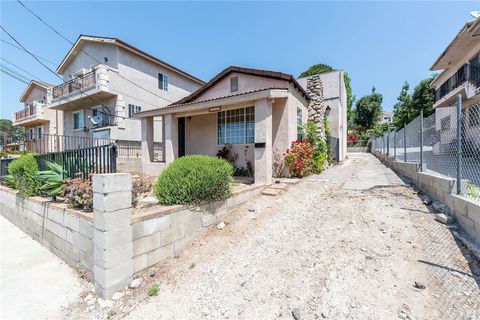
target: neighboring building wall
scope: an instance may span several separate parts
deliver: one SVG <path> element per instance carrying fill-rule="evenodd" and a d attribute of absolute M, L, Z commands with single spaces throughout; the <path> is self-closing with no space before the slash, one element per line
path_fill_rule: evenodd
<path fill-rule="evenodd" d="M 331 135 L 338 140 L 338 149 L 335 153 L 339 155 L 337 160 L 341 161 L 346 158 L 347 144 L 347 97 L 344 79 L 344 71 L 334 71 L 318 75 L 321 81 L 323 90 L 323 104 L 326 109 L 328 105 L 331 109 L 327 119 L 331 131 Z M 309 77 L 305 77 L 297 79 L 304 89 L 307 89 L 307 84 Z"/>
<path fill-rule="evenodd" d="M 107 57 L 106 65 L 113 69 L 108 71 L 108 89 L 115 97 L 101 101 L 106 105 L 117 115 L 114 120 L 115 126 L 108 127 L 111 139 L 137 141 L 141 141 L 141 120 L 129 118 L 129 105 L 140 106 L 142 111 L 165 106 L 179 100 L 199 88 L 200 84 L 178 73 L 117 46 L 112 44 L 87 42 L 81 49 L 103 63 Z M 70 80 L 70 75 L 81 70 L 90 68 L 98 63 L 81 51 L 72 61 L 64 73 L 64 81 Z M 65 112 L 65 132 L 74 136 L 93 137 L 92 130 L 86 133 L 81 130 L 73 130 L 73 112 L 81 108 Z M 156 143 L 162 141 L 162 125 L 161 118 L 155 118 L 155 126 L 159 129 L 154 131 Z M 168 76 L 168 91 L 161 90 L 158 85 L 158 72 Z M 84 118 L 85 126 L 90 129 L 92 125 L 88 117 L 93 111 L 85 109 Z M 99 128 L 96 130 L 104 130 L 107 128 Z M 93 109 L 100 106 L 95 106 L 88 109 Z"/>

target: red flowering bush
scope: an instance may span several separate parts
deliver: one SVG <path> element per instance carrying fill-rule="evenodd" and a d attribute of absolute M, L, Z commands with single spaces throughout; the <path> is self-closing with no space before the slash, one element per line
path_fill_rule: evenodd
<path fill-rule="evenodd" d="M 360 138 L 357 134 L 353 133 L 351 135 L 350 133 L 347 137 L 347 141 L 352 142 L 357 142 Z"/>
<path fill-rule="evenodd" d="M 290 149 L 287 149 L 285 153 L 284 163 L 286 167 L 288 167 L 290 175 L 294 177 L 299 177 L 299 178 L 307 176 L 314 172 L 314 162 L 313 158 L 314 146 L 310 142 L 306 141 L 301 142 L 301 141 L 292 141 Z"/>

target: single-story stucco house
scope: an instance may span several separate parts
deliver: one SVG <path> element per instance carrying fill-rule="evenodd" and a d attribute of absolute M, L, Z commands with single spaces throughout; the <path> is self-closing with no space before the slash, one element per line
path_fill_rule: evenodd
<path fill-rule="evenodd" d="M 300 132 L 299 126 L 307 121 L 310 98 L 306 90 L 291 75 L 278 72 L 231 66 L 221 72 L 190 95 L 170 105 L 137 113 L 135 116 L 141 118 L 142 138 L 142 171 L 155 176 L 167 165 L 175 159 L 184 155 L 202 154 L 213 156 L 227 144 L 232 144 L 232 151 L 237 154 L 236 167 L 245 167 L 247 161 L 253 165 L 255 184 L 270 184 L 272 180 L 272 167 L 275 153 L 283 154 L 293 141 L 297 139 Z M 163 117 L 162 135 L 164 143 L 164 161 L 160 162 L 154 161 L 153 152 L 153 137 L 155 136 L 153 122 L 154 117 Z"/>

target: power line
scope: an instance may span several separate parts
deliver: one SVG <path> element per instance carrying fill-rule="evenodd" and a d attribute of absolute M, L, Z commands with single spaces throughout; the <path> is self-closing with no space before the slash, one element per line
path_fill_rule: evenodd
<path fill-rule="evenodd" d="M 0 57 L 0 59 L 1 59 L 13 66 L 29 75 L 33 77 L 34 79 L 39 80 L 40 80 L 40 78 L 31 73 L 15 64 L 6 59 L 2 57 Z"/>
<path fill-rule="evenodd" d="M 26 81 L 30 81 L 30 79 L 22 74 L 7 66 L 2 63 L 0 63 L 0 67 L 1 67 L 9 72 Z"/>
<path fill-rule="evenodd" d="M 23 49 L 3 39 L 1 39 L 0 38 L 1 42 L 3 42 L 19 50 L 24 51 Z M 37 55 L 34 55 L 38 58 L 45 61 L 46 62 L 50 63 L 52 65 L 56 66 L 57 64 L 49 60 Z"/>
<path fill-rule="evenodd" d="M 22 1 L 18 0 L 16 1 L 33 15 L 49 28 L 62 38 L 68 42 L 73 46 L 75 43 L 70 40 L 65 36 L 48 23 L 32 10 L 25 5 Z M 151 94 L 157 96 L 157 97 L 169 102 L 174 103 L 175 101 L 170 100 L 155 93 L 132 81 L 129 79 L 118 73 L 118 75 L 115 71 L 114 74 L 124 79 L 125 80 L 141 89 L 142 89 Z M 79 50 L 93 60 L 100 64 L 105 66 L 109 71 L 112 71 L 110 67 L 106 65 L 80 48 Z"/>
<path fill-rule="evenodd" d="M 16 43 L 26 52 L 30 55 L 39 63 L 57 77 L 63 82 L 63 78 L 59 76 L 56 72 L 51 69 L 42 62 L 31 52 L 28 50 L 14 37 L 2 26 L 0 24 L 0 28 Z M 107 106 L 97 99 L 88 94 L 86 94 L 83 90 L 79 89 L 78 90 L 79 92 L 90 98 L 98 103 L 108 110 L 110 110 L 108 106 Z M 110 116 L 125 118 L 114 114 L 103 112 L 105 111 L 101 111 L 99 112 Z M 92 110 L 93 109 L 87 108 L 88 109 Z M 65 100 L 69 101 L 68 99 Z"/>
<path fill-rule="evenodd" d="M 25 84 L 28 84 L 28 82 L 8 72 L 7 70 L 3 69 L 3 67 L 0 67 L 0 71 L 5 74 Z"/>

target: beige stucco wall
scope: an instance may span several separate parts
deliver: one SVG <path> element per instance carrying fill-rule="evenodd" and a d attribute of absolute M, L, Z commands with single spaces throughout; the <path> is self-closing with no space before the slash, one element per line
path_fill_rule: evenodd
<path fill-rule="evenodd" d="M 108 90 L 115 98 L 99 99 L 117 115 L 115 119 L 116 126 L 109 127 L 111 139 L 141 141 L 141 124 L 139 119 L 128 118 L 128 104 L 139 106 L 144 110 L 165 106 L 186 96 L 197 89 L 200 84 L 176 72 L 130 52 L 113 44 L 86 43 L 82 49 L 97 60 L 104 62 L 104 57 L 108 58 L 107 65 L 111 68 L 106 71 L 108 78 Z M 71 74 L 84 68 L 88 69 L 98 63 L 83 53 L 79 53 L 67 68 L 64 74 L 65 81 L 69 80 Z M 65 112 L 65 131 L 67 135 L 92 137 L 92 131 L 85 133 L 81 130 L 73 130 L 73 112 L 80 109 Z M 169 79 L 168 91 L 160 90 L 158 86 L 158 73 L 167 74 Z M 156 118 L 155 126 L 159 128 L 155 130 L 155 141 L 162 141 L 161 118 Z M 87 118 L 93 111 L 86 109 L 85 114 L 86 128 L 92 128 L 91 122 Z"/>
<path fill-rule="evenodd" d="M 232 93 L 238 93 L 250 91 L 258 89 L 273 88 L 288 88 L 288 81 L 283 80 L 271 79 L 252 75 L 242 74 L 233 72 L 227 76 L 219 81 L 212 87 L 206 92 L 201 95 L 193 101 L 198 101 L 213 98 L 220 97 L 232 94 L 230 87 L 230 78 L 237 76 L 238 78 L 238 91 Z"/>

